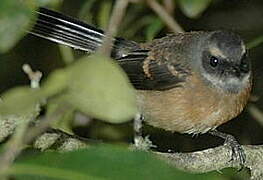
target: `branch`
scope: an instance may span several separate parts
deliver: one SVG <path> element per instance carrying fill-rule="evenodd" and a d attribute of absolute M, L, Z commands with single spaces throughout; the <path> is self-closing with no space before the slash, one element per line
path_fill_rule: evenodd
<path fill-rule="evenodd" d="M 45 151 L 50 149 L 64 152 L 68 151 L 79 150 L 77 149 L 87 148 L 90 143 L 91 145 L 92 141 L 90 140 L 85 138 L 81 138 L 77 136 L 68 134 L 62 131 L 54 129 L 51 129 L 43 134 L 42 134 L 38 137 L 37 137 L 33 143 L 33 147 L 42 151 Z"/>
<path fill-rule="evenodd" d="M 16 125 L 9 126 L 12 127 L 7 129 L 11 131 L 12 133 L 14 130 L 14 133 L 10 140 L 4 145 L 4 151 L 1 155 L 0 160 L 0 174 L 5 171 L 10 167 L 14 160 L 20 153 L 23 149 L 23 139 L 27 131 L 29 125 L 36 117 L 39 114 L 40 110 L 39 105 L 38 103 L 31 113 L 18 118 L 14 121 L 12 122 Z M 22 68 L 29 78 L 31 83 L 31 88 L 39 88 L 39 83 L 43 74 L 39 71 L 35 71 L 35 73 L 28 64 L 24 64 Z M 12 116 L 4 117 L 0 116 L 0 120 L 6 120 L 0 124 L 6 126 L 9 122 L 10 124 L 10 117 L 16 118 L 18 116 Z M 11 132 L 4 131 L 5 133 L 6 134 L 1 133 L 0 137 L 3 138 Z M 3 179 L 7 179 L 7 175 L 6 177 L 5 175 L 0 178 Z M 18 119 L 23 121 L 17 121 Z M 16 128 L 15 130 L 13 129 Z"/>
<path fill-rule="evenodd" d="M 212 148 L 200 151 L 188 153 L 169 153 L 153 152 L 157 157 L 164 160 L 169 164 L 181 170 L 193 173 L 203 173 L 216 170 L 222 170 L 220 169 L 231 167 L 236 168 L 240 168 L 239 161 L 230 161 L 231 157 L 231 149 L 227 146 L 218 146 L 220 147 Z M 246 158 L 245 166 L 251 170 L 251 180 L 259 180 L 263 178 L 263 145 L 247 145 L 241 147 L 245 150 Z"/>
<path fill-rule="evenodd" d="M 262 125 L 263 125 L 263 113 L 257 106 L 253 104 L 249 104 L 247 107 L 248 111 L 254 119 Z"/>
<path fill-rule="evenodd" d="M 179 25 L 173 17 L 171 17 L 171 15 L 167 12 L 166 11 L 161 5 L 156 2 L 156 0 L 146 0 L 146 1 L 149 6 L 167 25 L 173 32 L 178 33 L 184 32 L 183 28 Z"/>
<path fill-rule="evenodd" d="M 173 0 L 164 0 L 163 3 L 164 9 L 165 7 L 166 12 L 168 12 L 168 14 L 173 15 L 175 7 L 175 3 L 174 5 L 175 1 Z"/>
<path fill-rule="evenodd" d="M 212 148 L 201 151 L 194 152 L 188 153 L 169 153 L 153 152 L 157 157 L 164 160 L 171 165 L 181 170 L 193 173 L 203 173 L 230 167 L 235 168 L 240 168 L 239 162 L 235 161 L 230 161 L 232 150 L 227 146 L 220 146 L 218 147 Z M 40 132 L 44 130 L 47 122 L 43 122 L 47 120 L 50 122 L 52 118 L 48 120 L 46 119 L 42 121 L 43 125 L 41 129 L 35 130 L 29 132 L 30 135 L 26 137 L 27 141 L 33 139 L 31 138 L 39 134 L 39 136 L 34 140 L 33 145 L 34 147 L 43 151 L 56 147 L 56 150 L 63 151 L 77 150 L 78 149 L 87 147 L 92 141 L 85 139 L 80 138 L 76 136 L 67 134 L 60 131 L 53 130 L 40 135 Z M 245 150 L 246 158 L 245 166 L 251 170 L 251 180 L 259 180 L 263 178 L 263 145 L 251 146 L 253 145 L 247 145 L 241 147 Z M 34 131 L 36 133 L 31 133 Z"/>
<path fill-rule="evenodd" d="M 117 33 L 118 28 L 125 13 L 129 3 L 129 0 L 117 0 L 113 8 L 113 12 L 112 13 L 107 31 L 105 32 L 105 36 L 104 41 L 102 45 L 99 50 L 99 52 L 108 56 L 110 56 L 111 49 L 112 45 L 112 42 L 113 38 Z"/>

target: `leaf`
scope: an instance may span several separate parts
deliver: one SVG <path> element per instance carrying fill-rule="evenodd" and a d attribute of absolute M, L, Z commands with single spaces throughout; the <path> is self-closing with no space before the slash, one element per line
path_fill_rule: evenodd
<path fill-rule="evenodd" d="M 72 130 L 72 124 L 74 117 L 74 109 L 68 109 L 62 116 L 55 121 L 52 122 L 50 126 L 52 128 L 61 130 L 69 134 L 74 134 Z M 55 99 L 47 104 L 47 111 L 46 115 L 51 115 L 58 109 L 61 104 L 59 100 L 58 104 L 56 101 L 58 99 Z"/>
<path fill-rule="evenodd" d="M 41 89 L 42 95 L 43 93 L 46 98 L 49 98 L 49 101 L 47 103 L 47 115 L 51 115 L 52 114 L 62 105 L 64 101 L 64 97 L 63 96 L 69 85 L 69 77 L 68 73 L 67 68 L 63 68 L 65 69 L 58 69 L 51 73 L 43 84 Z M 71 126 L 74 109 L 71 110 L 69 110 L 66 112 L 59 118 L 51 124 L 52 129 L 53 128 L 62 130 L 67 133 L 72 134 Z"/>
<path fill-rule="evenodd" d="M 202 12 L 209 6 L 212 1 L 210 0 L 179 0 L 178 2 L 180 6 L 181 9 L 186 16 L 190 18 L 196 18 L 201 15 Z"/>
<path fill-rule="evenodd" d="M 91 56 L 87 56 L 83 58 L 76 62 L 73 66 L 69 67 L 69 72 L 70 76 L 67 94 L 67 101 L 80 111 L 92 117 L 103 120 L 107 122 L 116 123 L 120 123 L 125 122 L 132 119 L 137 112 L 135 93 L 133 88 L 128 79 L 126 75 L 118 65 L 112 60 L 103 56 L 99 55 L 95 55 Z"/>
<path fill-rule="evenodd" d="M 81 9 L 78 14 L 78 17 L 82 20 L 88 22 L 92 22 L 93 17 L 93 13 L 90 12 L 93 10 L 91 10 L 94 5 L 95 7 L 97 0 L 88 0 L 90 1 L 85 1 L 81 8 Z"/>
<path fill-rule="evenodd" d="M 35 112 L 36 108 L 38 109 L 37 106 L 43 98 L 43 96 L 40 90 L 27 87 L 18 87 L 8 91 L 2 95 L 2 100 L 0 103 L 0 115 L 14 115 L 12 114 L 18 115 L 22 115 L 31 114 Z"/>
<path fill-rule="evenodd" d="M 38 0 L 36 1 L 39 7 L 40 6 L 45 6 L 49 5 L 53 7 L 55 7 L 62 3 L 62 1 L 60 0 Z"/>
<path fill-rule="evenodd" d="M 66 65 L 68 65 L 72 63 L 73 61 L 74 63 L 74 56 L 72 48 L 69 47 L 64 45 L 59 45 L 60 55 L 61 53 L 62 59 Z"/>
<path fill-rule="evenodd" d="M 146 36 L 148 41 L 149 41 L 155 38 L 156 35 L 161 31 L 164 26 L 163 21 L 162 21 L 158 18 L 154 18 L 152 22 L 146 29 Z"/>
<path fill-rule="evenodd" d="M 68 82 L 69 78 L 67 70 L 64 68 L 65 69 L 60 69 L 56 70 L 50 74 L 46 80 L 43 84 L 41 88 L 42 93 L 46 96 L 44 97 L 50 97 L 58 94 L 65 90 L 68 86 Z"/>
<path fill-rule="evenodd" d="M 211 174 L 207 175 L 196 175 L 185 173 L 171 167 L 164 162 L 155 158 L 154 156 L 149 153 L 136 151 L 133 151 L 118 147 L 103 145 L 105 146 L 99 146 L 73 152 L 60 153 L 56 152 L 48 152 L 23 158 L 19 160 L 13 165 L 9 171 L 9 173 L 15 175 L 16 179 L 19 180 L 25 179 L 30 180 L 34 178 L 42 178 L 46 180 L 54 179 L 67 180 L 111 180 L 123 179 L 128 180 L 168 180 L 172 179 L 189 180 L 213 180 L 214 175 Z"/>
<path fill-rule="evenodd" d="M 26 34 L 26 29 L 30 28 L 31 22 L 30 24 L 32 18 L 34 18 L 36 13 L 33 13 L 37 6 L 34 0 L 21 1 L 13 0 L 1 0 L 0 7 L 1 11 L 0 12 L 0 52 L 4 53 L 5 52 L 6 52 L 10 49 Z"/>
<path fill-rule="evenodd" d="M 134 17 L 127 17 L 123 23 L 122 22 L 123 28 L 120 29 L 120 33 L 124 36 L 128 38 L 136 38 L 135 35 L 136 33 L 140 32 L 146 28 L 152 21 L 152 20 L 155 16 L 154 17 L 150 15 L 146 15 L 139 18 L 138 17 L 134 15 Z M 132 22 L 133 26 L 131 27 L 130 25 Z"/>
<path fill-rule="evenodd" d="M 247 48 L 250 49 L 254 48 L 258 46 L 263 43 L 263 35 L 260 36 L 247 43 Z"/>
<path fill-rule="evenodd" d="M 100 8 L 98 16 L 97 15 L 99 27 L 103 29 L 106 29 L 108 25 L 110 15 L 112 6 L 110 1 L 103 1 Z"/>

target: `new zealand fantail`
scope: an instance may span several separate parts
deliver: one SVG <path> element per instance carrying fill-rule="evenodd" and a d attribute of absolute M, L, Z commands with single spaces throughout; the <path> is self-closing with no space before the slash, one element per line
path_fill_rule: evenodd
<path fill-rule="evenodd" d="M 111 55 L 125 71 L 134 87 L 138 90 L 138 102 L 147 123 L 153 126 L 167 130 L 183 133 L 191 133 L 195 134 L 208 132 L 221 137 L 232 143 L 233 155 L 237 157 L 242 164 L 245 159 L 240 145 L 233 140 L 233 136 L 216 131 L 215 128 L 237 116 L 243 109 L 248 100 L 250 94 L 252 77 L 250 63 L 244 43 L 239 36 L 233 33 L 225 31 L 213 31 L 209 32 L 200 31 L 194 32 L 181 33 L 168 35 L 160 39 L 157 39 L 147 43 L 138 43 L 120 38 L 115 38 Z M 83 22 L 47 9 L 40 8 L 35 26 L 30 33 L 43 38 L 78 49 L 90 52 L 94 52 L 102 44 L 104 36 L 103 31 L 93 27 Z"/>

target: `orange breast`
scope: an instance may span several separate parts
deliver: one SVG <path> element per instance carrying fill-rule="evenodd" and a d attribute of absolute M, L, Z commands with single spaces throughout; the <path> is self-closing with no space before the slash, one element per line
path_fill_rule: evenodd
<path fill-rule="evenodd" d="M 192 78 L 197 76 L 192 76 L 187 81 L 188 83 L 181 84 L 183 86 L 164 91 L 138 91 L 138 100 L 145 117 L 147 124 L 170 131 L 174 131 L 182 133 L 204 133 L 211 129 L 213 129 L 237 116 L 243 109 L 248 99 L 251 86 L 237 94 L 227 94 L 226 92 L 220 91 L 214 88 L 211 88 L 206 85 L 198 78 Z"/>

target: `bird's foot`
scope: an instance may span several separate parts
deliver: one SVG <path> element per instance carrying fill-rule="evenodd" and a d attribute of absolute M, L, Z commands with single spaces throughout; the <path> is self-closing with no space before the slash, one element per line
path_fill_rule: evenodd
<path fill-rule="evenodd" d="M 227 135 L 225 139 L 224 145 L 225 145 L 231 148 L 232 154 L 231 152 L 231 157 L 230 161 L 238 161 L 240 165 L 241 168 L 238 170 L 242 170 L 242 169 L 244 166 L 246 160 L 246 156 L 243 148 L 242 147 L 235 138 L 235 137 L 231 135 Z"/>
<path fill-rule="evenodd" d="M 152 142 L 149 138 L 149 136 L 143 137 L 142 129 L 143 125 L 144 117 L 142 114 L 137 114 L 135 118 L 134 119 L 134 143 L 133 147 L 138 150 L 142 150 L 147 151 L 152 148 L 157 146 L 152 144 Z"/>
<path fill-rule="evenodd" d="M 210 134 L 217 136 L 224 139 L 225 140 L 224 145 L 229 147 L 231 150 L 231 160 L 230 158 L 229 162 L 238 161 L 240 166 L 239 172 L 240 171 L 243 169 L 246 159 L 246 155 L 243 148 L 242 147 L 238 142 L 234 136 L 224 133 L 214 130 L 209 132 L 211 133 Z"/>

